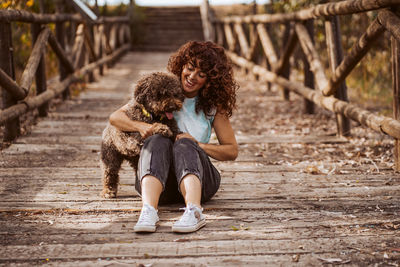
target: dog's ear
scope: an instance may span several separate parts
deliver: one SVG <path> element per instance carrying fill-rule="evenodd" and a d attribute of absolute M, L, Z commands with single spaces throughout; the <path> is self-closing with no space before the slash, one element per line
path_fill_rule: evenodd
<path fill-rule="evenodd" d="M 142 78 L 138 81 L 134 91 L 134 98 L 138 103 L 143 104 L 146 102 L 146 97 L 151 85 L 150 84 L 151 75 L 149 75 L 147 76 Z"/>

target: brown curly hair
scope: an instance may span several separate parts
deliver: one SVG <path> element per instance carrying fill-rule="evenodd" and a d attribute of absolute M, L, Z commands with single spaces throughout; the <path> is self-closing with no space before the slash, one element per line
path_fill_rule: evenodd
<path fill-rule="evenodd" d="M 239 87 L 233 77 L 232 64 L 228 59 L 223 48 L 212 42 L 206 41 L 208 42 L 189 41 L 178 49 L 178 51 L 170 57 L 167 66 L 168 70 L 180 78 L 185 65 L 191 62 L 201 69 L 201 71 L 205 73 L 207 78 L 205 86 L 199 91 L 198 98 L 196 105 L 196 112 L 203 110 L 205 114 L 211 114 L 213 110 L 217 109 L 221 113 L 229 117 L 232 117 L 232 112 L 236 107 L 236 92 Z"/>

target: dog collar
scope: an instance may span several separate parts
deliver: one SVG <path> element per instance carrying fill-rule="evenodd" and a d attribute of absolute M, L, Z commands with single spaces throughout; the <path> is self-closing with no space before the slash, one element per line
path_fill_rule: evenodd
<path fill-rule="evenodd" d="M 142 114 L 146 117 L 151 119 L 151 120 L 155 119 L 161 121 L 165 118 L 165 115 L 162 115 L 154 117 L 153 114 L 152 114 L 146 110 L 144 106 L 141 104 L 139 104 L 141 108 L 142 112 Z"/>
<path fill-rule="evenodd" d="M 151 118 L 152 117 L 150 113 L 146 110 L 144 106 L 142 106 L 142 111 L 143 115 L 144 115 L 149 118 Z"/>

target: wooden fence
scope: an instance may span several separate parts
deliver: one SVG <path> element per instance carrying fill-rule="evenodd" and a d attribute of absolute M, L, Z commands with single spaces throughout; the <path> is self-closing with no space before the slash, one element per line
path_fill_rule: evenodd
<path fill-rule="evenodd" d="M 233 63 L 256 75 L 260 76 L 268 82 L 280 85 L 283 89 L 284 97 L 288 98 L 290 90 L 305 98 L 305 109 L 308 113 L 312 113 L 314 103 L 335 113 L 339 135 L 348 135 L 350 131 L 349 118 L 370 128 L 393 137 L 395 141 L 395 161 L 396 169 L 400 171 L 400 121 L 399 95 L 400 85 L 400 20 L 397 12 L 400 5 L 400 0 L 348 0 L 339 2 L 320 4 L 313 7 L 290 13 L 276 14 L 259 14 L 243 16 L 234 16 L 216 19 L 212 14 L 212 10 L 207 9 L 207 0 L 203 4 L 203 16 L 209 20 L 207 31 L 209 38 L 225 47 Z M 348 75 L 366 54 L 375 40 L 384 37 L 385 30 L 390 33 L 392 73 L 382 74 L 392 76 L 394 102 L 393 100 L 394 113 L 392 118 L 372 113 L 348 102 L 347 91 L 345 80 Z M 370 24 L 367 30 L 355 43 L 345 57 L 342 46 L 339 20 L 340 16 L 370 11 L 376 10 L 377 16 Z M 315 47 L 313 28 L 315 20 L 321 20 L 324 25 L 325 36 L 330 70 L 330 76 L 326 75 L 323 63 Z M 290 62 L 298 43 L 306 59 L 304 65 L 304 83 L 294 80 L 290 73 Z M 285 30 L 280 43 L 282 47 L 281 51 L 276 51 L 277 40 L 271 37 L 271 26 L 278 27 L 282 26 Z M 266 66 L 260 65 L 260 47 L 262 47 L 262 56 L 266 58 Z"/>
<path fill-rule="evenodd" d="M 122 54 L 130 49 L 130 30 L 128 17 L 102 17 L 93 21 L 80 14 L 70 14 L 62 13 L 59 6 L 59 14 L 37 14 L 19 10 L 0 10 L 0 99 L 2 104 L 0 112 L 0 125 L 4 125 L 4 141 L 10 141 L 16 138 L 20 133 L 20 116 L 37 108 L 40 116 L 46 116 L 49 101 L 62 93 L 64 99 L 68 97 L 70 84 L 82 81 L 94 81 L 93 71 L 97 69 L 102 76 L 104 64 L 111 64 Z M 30 56 L 19 82 L 15 82 L 15 73 L 13 59 L 12 29 L 11 24 L 16 22 L 31 23 L 33 45 Z M 58 74 L 58 81 L 50 84 L 46 76 L 46 68 L 44 59 L 47 43 L 51 48 L 57 57 L 59 63 Z M 34 93 L 30 92 L 34 79 L 36 83 L 36 89 Z M 51 29 L 51 24 L 55 24 L 55 34 Z"/>

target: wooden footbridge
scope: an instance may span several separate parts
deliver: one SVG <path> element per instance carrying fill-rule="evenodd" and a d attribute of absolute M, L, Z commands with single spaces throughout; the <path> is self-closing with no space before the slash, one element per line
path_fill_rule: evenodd
<path fill-rule="evenodd" d="M 101 173 L 99 165 L 99 154 L 101 135 L 109 114 L 128 100 L 135 82 L 141 75 L 158 70 L 164 70 L 170 53 L 159 47 L 149 51 L 143 43 L 131 50 L 128 19 L 124 17 L 100 18 L 92 22 L 78 14 L 50 14 L 34 14 L 19 10 L 0 10 L 0 80 L 2 103 L 0 117 L 3 139 L 12 144 L 0 150 L 0 266 L 31 266 L 45 264 L 56 266 L 328 266 L 334 265 L 357 266 L 398 266 L 400 262 L 400 185 L 398 149 L 400 134 L 398 118 L 399 64 L 399 19 L 396 8 L 400 1 L 347 0 L 340 2 L 323 4 L 289 14 L 269 14 L 222 18 L 213 17 L 206 2 L 200 9 L 205 39 L 214 39 L 225 46 L 232 61 L 237 65 L 236 76 L 241 85 L 238 95 L 238 108 L 231 120 L 240 146 L 239 158 L 233 162 L 214 162 L 222 174 L 222 186 L 214 199 L 204 205 L 208 226 L 195 233 L 182 235 L 171 233 L 171 225 L 181 214 L 180 205 L 160 206 L 161 225 L 155 234 L 133 234 L 133 227 L 138 218 L 141 202 L 134 189 L 134 176 L 128 164 L 122 167 L 119 198 L 110 200 L 101 198 Z M 346 97 L 345 78 L 379 36 L 391 37 L 392 71 L 393 83 L 395 113 L 393 117 L 384 117 L 348 103 Z M 18 21 L 32 24 L 35 44 L 25 70 L 16 83 L 12 61 L 11 25 Z M 341 15 L 372 11 L 377 15 L 366 32 L 346 54 L 340 49 L 338 21 Z M 331 74 L 327 73 L 312 40 L 311 19 L 323 21 L 325 25 Z M 46 44 L 55 52 L 60 64 L 59 76 L 46 81 L 44 55 Z M 289 75 L 297 43 L 305 55 L 304 83 L 296 81 L 295 75 Z M 279 37 L 282 49 L 279 53 L 268 25 L 281 25 L 285 29 Z M 32 127 L 24 125 L 34 114 L 39 116 Z M 77 81 L 85 89 L 78 94 L 67 94 L 78 90 Z M 142 27 L 155 27 L 153 22 L 142 22 Z M 26 135 L 19 132 L 22 127 L 30 129 Z M 151 42 L 151 37 L 145 37 L 142 42 Z M 256 55 L 261 48 L 263 59 Z"/>

